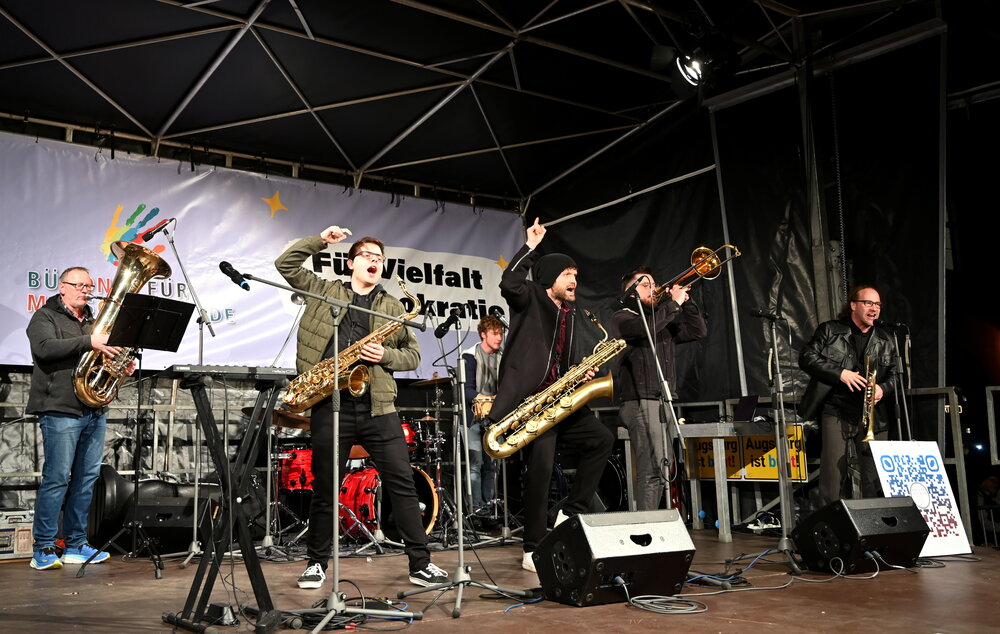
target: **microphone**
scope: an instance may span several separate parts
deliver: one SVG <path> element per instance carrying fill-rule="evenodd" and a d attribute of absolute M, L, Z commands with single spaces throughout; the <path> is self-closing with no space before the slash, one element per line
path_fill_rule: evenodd
<path fill-rule="evenodd" d="M 509 330 L 510 327 L 508 322 L 504 316 L 502 309 L 498 307 L 494 306 L 489 310 L 489 314 L 494 316 L 500 321 L 504 328 Z"/>
<path fill-rule="evenodd" d="M 159 233 L 165 229 L 167 224 L 171 222 L 175 221 L 175 218 L 170 218 L 161 221 L 156 225 L 146 232 L 141 236 L 144 242 L 149 242 L 155 235 Z"/>
<path fill-rule="evenodd" d="M 785 321 L 785 319 L 777 313 L 758 308 L 759 309 L 752 309 L 750 312 L 751 315 L 755 317 L 767 319 L 773 321 L 782 320 L 780 321 Z"/>
<path fill-rule="evenodd" d="M 620 304 L 624 304 L 629 299 L 635 297 L 635 290 L 640 282 L 644 276 L 640 276 L 623 294 L 618 297 L 617 302 Z"/>
<path fill-rule="evenodd" d="M 219 266 L 220 270 L 236 284 L 245 290 L 250 291 L 249 286 L 247 282 L 240 273 L 236 271 L 230 263 L 226 261 L 222 261 Z"/>
<path fill-rule="evenodd" d="M 877 319 L 879 320 L 875 320 L 874 325 L 889 329 L 896 328 L 908 328 L 907 324 L 900 322 L 889 322 L 885 320 Z"/>
<path fill-rule="evenodd" d="M 450 312 L 448 319 L 437 326 L 434 332 L 436 338 L 443 338 L 452 325 L 458 325 L 460 312 L 457 308 L 453 308 Z"/>

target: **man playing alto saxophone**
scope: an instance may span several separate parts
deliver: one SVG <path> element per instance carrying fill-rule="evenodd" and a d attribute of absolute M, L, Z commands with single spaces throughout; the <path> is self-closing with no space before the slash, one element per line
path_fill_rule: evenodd
<path fill-rule="evenodd" d="M 848 302 L 843 306 L 837 319 L 820 324 L 812 338 L 800 352 L 799 365 L 811 378 L 798 411 L 805 421 L 820 419 L 822 439 L 819 488 L 822 506 L 850 496 L 849 477 L 852 468 L 859 472 L 861 497 L 879 497 L 882 493 L 869 445 L 860 441 L 868 431 L 861 423 L 867 381 L 864 373 L 866 356 L 872 358 L 876 380 L 873 396 L 876 403 L 893 390 L 897 368 L 895 349 L 888 332 L 874 324 L 880 314 L 881 304 L 879 292 L 871 286 L 859 285 L 850 290 Z M 881 424 L 874 431 L 876 440 L 887 439 L 887 425 Z M 857 466 L 849 464 L 848 450 L 854 446 Z"/>
<path fill-rule="evenodd" d="M 394 405 L 397 389 L 392 373 L 416 369 L 420 358 L 418 343 L 409 328 L 399 327 L 381 344 L 369 341 L 362 348 L 361 361 L 370 367 L 371 385 L 361 396 L 354 397 L 346 389 L 340 393 L 341 402 L 338 464 L 343 472 L 352 444 L 361 444 L 370 455 L 380 476 L 383 489 L 390 497 L 395 519 L 409 562 L 409 580 L 416 585 L 427 586 L 447 582 L 447 573 L 431 562 L 403 431 Z M 352 273 L 350 282 L 324 280 L 301 265 L 311 256 L 324 250 L 327 245 L 341 242 L 352 233 L 349 229 L 331 225 L 319 235 L 304 238 L 291 245 L 274 263 L 289 285 L 297 289 L 341 300 L 360 307 L 398 317 L 406 312 L 401 302 L 388 294 L 380 284 L 384 259 L 384 244 L 375 238 L 365 237 L 353 243 L 348 253 L 347 264 Z M 325 571 L 331 552 L 332 533 L 339 500 L 338 487 L 332 481 L 332 443 L 333 427 L 331 398 L 326 398 L 313 407 L 311 420 L 312 464 L 314 478 L 307 538 L 308 566 L 297 581 L 300 588 L 321 588 L 325 580 Z M 301 373 L 333 354 L 334 319 L 327 304 L 309 299 L 298 329 L 297 370 Z M 343 350 L 378 328 L 386 320 L 355 310 L 341 312 L 337 350 Z"/>
<path fill-rule="evenodd" d="M 547 231 L 537 220 L 526 230 L 526 243 L 511 259 L 501 278 L 501 293 L 511 310 L 507 347 L 500 364 L 498 390 L 490 415 L 492 421 L 500 421 L 526 398 L 553 384 L 580 357 L 574 355 L 574 338 L 577 315 L 576 307 L 577 269 L 575 262 L 567 255 L 556 253 L 540 257 L 536 249 Z M 531 555 L 546 532 L 549 484 L 552 475 L 557 439 L 580 451 L 579 465 L 570 493 L 556 521 L 587 511 L 613 446 L 614 436 L 585 405 L 539 437 L 523 449 L 527 468 L 524 481 L 524 523 L 522 568 L 535 572 Z M 528 271 L 532 271 L 533 281 L 527 280 Z M 586 378 L 592 378 L 595 372 L 591 370 Z"/>

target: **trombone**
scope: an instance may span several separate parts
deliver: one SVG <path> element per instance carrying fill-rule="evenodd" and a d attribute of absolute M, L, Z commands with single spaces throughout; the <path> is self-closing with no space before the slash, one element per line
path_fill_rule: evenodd
<path fill-rule="evenodd" d="M 691 285 L 700 279 L 712 280 L 718 277 L 722 271 L 722 265 L 740 256 L 741 252 L 735 245 L 726 244 L 713 251 L 703 246 L 694 249 L 690 258 L 691 266 L 680 274 L 669 281 L 655 288 L 653 295 L 655 303 L 661 302 L 664 294 L 674 285 L 680 285 L 686 280 L 693 276 L 697 276 L 697 279 L 691 281 Z M 730 249 L 730 254 L 720 261 L 720 255 L 725 249 Z"/>

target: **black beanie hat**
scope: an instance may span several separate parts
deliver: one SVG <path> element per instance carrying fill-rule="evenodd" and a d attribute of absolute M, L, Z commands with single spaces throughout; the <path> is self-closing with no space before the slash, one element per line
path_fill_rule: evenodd
<path fill-rule="evenodd" d="M 577 264 L 570 256 L 559 253 L 543 255 L 534 265 L 532 271 L 534 281 L 540 284 L 546 289 L 551 287 L 562 272 L 568 268 L 577 268 Z"/>

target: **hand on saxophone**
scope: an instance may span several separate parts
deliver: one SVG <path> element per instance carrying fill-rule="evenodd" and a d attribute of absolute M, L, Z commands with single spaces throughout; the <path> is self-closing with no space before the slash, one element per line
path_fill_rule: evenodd
<path fill-rule="evenodd" d="M 341 242 L 348 236 L 352 235 L 352 232 L 348 229 L 334 225 L 329 227 L 321 232 L 320 235 L 324 242 L 331 244 Z"/>
<path fill-rule="evenodd" d="M 360 351 L 360 359 L 374 363 L 378 363 L 382 360 L 384 353 L 384 347 L 380 344 L 373 342 L 367 342 L 362 347 Z"/>
<path fill-rule="evenodd" d="M 593 379 L 597 374 L 599 370 L 599 367 L 593 367 L 588 369 L 584 376 L 584 382 L 589 381 Z"/>
<path fill-rule="evenodd" d="M 848 387 L 852 392 L 856 390 L 863 391 L 868 383 L 865 378 L 861 373 L 846 369 L 841 372 L 840 378 L 841 382 L 848 386 Z M 877 387 L 877 391 L 881 388 Z"/>

